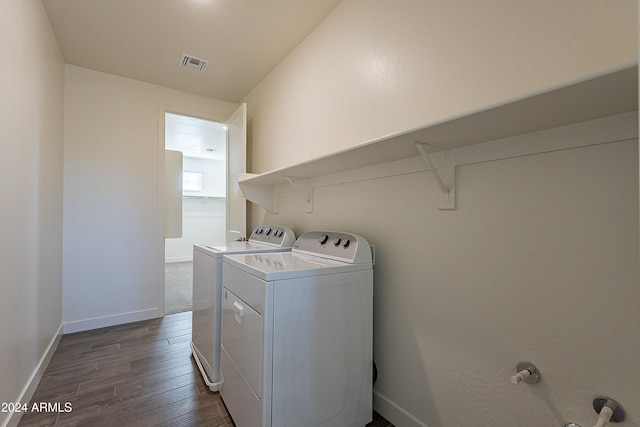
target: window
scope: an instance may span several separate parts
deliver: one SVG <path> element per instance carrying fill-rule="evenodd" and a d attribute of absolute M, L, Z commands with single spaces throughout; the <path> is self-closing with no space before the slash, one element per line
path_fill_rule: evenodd
<path fill-rule="evenodd" d="M 183 171 L 183 192 L 202 192 L 203 188 L 203 172 Z"/>

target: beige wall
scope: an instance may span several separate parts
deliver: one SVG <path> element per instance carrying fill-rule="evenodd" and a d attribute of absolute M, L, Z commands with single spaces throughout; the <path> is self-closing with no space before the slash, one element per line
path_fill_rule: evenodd
<path fill-rule="evenodd" d="M 157 248 L 163 244 L 160 223 L 159 153 L 163 153 L 163 144 L 160 140 L 160 109 L 165 108 L 170 111 L 220 121 L 225 121 L 238 105 L 73 66 L 67 64 L 65 75 L 64 227 L 64 286 L 63 317 L 66 332 L 81 330 L 158 316 L 161 296 L 158 288 L 163 272 L 164 251 Z"/>
<path fill-rule="evenodd" d="M 469 0 L 405 0 L 392 2 L 381 0 L 346 0 L 246 98 L 253 132 L 253 172 L 262 172 L 396 132 L 422 126 L 517 98 L 636 61 L 636 0 L 549 0 L 533 1 L 494 0 L 488 3 Z"/>
<path fill-rule="evenodd" d="M 62 318 L 62 190 L 63 146 L 63 101 L 64 65 L 43 6 L 39 0 L 8 0 L 0 4 L 0 53 L 3 58 L 0 70 L 0 183 L 1 210 L 0 217 L 0 334 L 2 341 L 0 348 L 0 402 L 15 402 L 34 390 L 26 388 L 34 377 L 37 381 L 39 362 L 60 331 Z M 4 412 L 0 414 L 0 426 L 8 422 L 11 414 Z"/>
<path fill-rule="evenodd" d="M 600 393 L 618 399 L 626 408 L 630 425 L 640 425 L 640 375 L 633 370 L 640 354 L 638 264 L 638 178 L 637 115 L 622 116 L 628 133 L 621 139 L 615 135 L 620 126 L 614 121 L 597 122 L 599 141 L 585 125 L 554 129 L 475 148 L 479 159 L 457 167 L 456 211 L 438 211 L 436 185 L 430 173 L 362 175 L 313 188 L 313 213 L 306 213 L 298 194 L 281 193 L 278 215 L 254 208 L 254 226 L 261 221 L 296 226 L 298 232 L 314 229 L 341 229 L 362 234 L 376 246 L 374 326 L 374 356 L 380 373 L 375 388 L 375 407 L 398 426 L 556 426 L 572 421 L 585 426 L 595 424 L 591 400 Z M 636 63 L 636 1 L 500 1 L 486 2 L 345 0 L 319 28 L 246 98 L 249 112 L 253 172 L 262 172 L 312 158 L 381 136 L 443 120 Z M 499 144 L 525 144 L 534 148 L 570 142 L 580 141 L 577 148 L 486 160 Z M 520 360 L 531 360 L 543 371 L 541 384 L 513 386 L 508 381 Z"/>

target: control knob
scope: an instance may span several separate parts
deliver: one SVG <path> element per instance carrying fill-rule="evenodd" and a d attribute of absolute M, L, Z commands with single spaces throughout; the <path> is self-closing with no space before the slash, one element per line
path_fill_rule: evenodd
<path fill-rule="evenodd" d="M 318 240 L 320 244 L 325 244 L 328 240 L 329 236 L 326 234 L 322 234 L 319 238 Z"/>

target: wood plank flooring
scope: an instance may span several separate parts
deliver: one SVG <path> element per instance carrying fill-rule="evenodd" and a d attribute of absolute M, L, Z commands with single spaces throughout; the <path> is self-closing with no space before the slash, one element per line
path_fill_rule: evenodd
<path fill-rule="evenodd" d="M 156 319 L 66 335 L 62 338 L 28 407 L 42 403 L 50 405 L 40 412 L 32 411 L 25 413 L 18 426 L 98 426 L 113 425 L 141 427 L 154 426 L 180 427 L 195 426 L 225 427 L 234 425 L 218 393 L 211 392 L 206 386 L 191 355 L 191 312 L 183 312 Z M 375 413 L 374 421 L 366 427 L 393 427 L 389 422 Z M 60 410 L 50 406 L 59 403 Z"/>

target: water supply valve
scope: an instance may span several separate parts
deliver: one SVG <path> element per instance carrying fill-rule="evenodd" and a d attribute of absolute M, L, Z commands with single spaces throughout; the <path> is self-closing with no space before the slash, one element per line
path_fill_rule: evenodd
<path fill-rule="evenodd" d="M 511 384 L 518 384 L 523 381 L 530 384 L 534 384 L 538 382 L 540 378 L 540 374 L 538 370 L 532 363 L 528 362 L 520 362 L 516 368 L 517 374 L 511 377 Z"/>
<path fill-rule="evenodd" d="M 599 397 L 593 400 L 593 407 L 598 415 L 598 420 L 594 427 L 606 427 L 610 422 L 617 423 L 623 421 L 625 417 L 625 413 L 622 407 L 614 400 L 607 397 Z"/>

